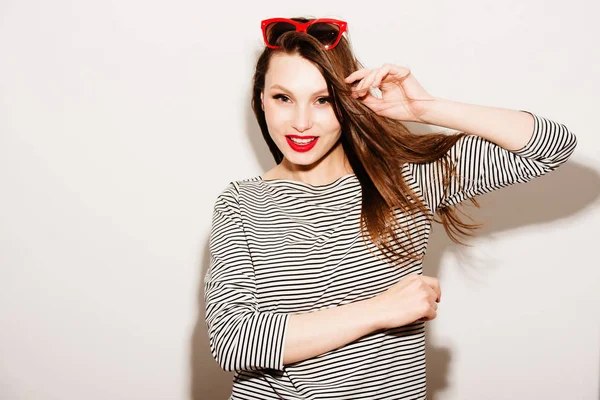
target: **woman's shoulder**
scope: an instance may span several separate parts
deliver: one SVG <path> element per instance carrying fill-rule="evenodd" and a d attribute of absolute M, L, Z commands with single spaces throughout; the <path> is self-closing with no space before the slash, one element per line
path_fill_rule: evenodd
<path fill-rule="evenodd" d="M 261 175 L 254 175 L 231 180 L 222 188 L 219 197 L 226 196 L 232 196 L 236 197 L 239 195 L 240 191 L 243 187 L 248 185 L 252 185 L 262 180 Z"/>
<path fill-rule="evenodd" d="M 262 180 L 262 176 L 260 175 L 253 175 L 251 176 L 244 177 L 237 179 L 231 180 L 226 187 L 226 189 L 239 191 L 241 187 L 248 185 L 251 185 Z"/>
<path fill-rule="evenodd" d="M 253 185 L 262 180 L 261 175 L 255 175 L 242 178 L 230 180 L 227 184 L 222 187 L 215 200 L 213 205 L 215 209 L 228 210 L 237 210 L 239 207 L 239 202 L 240 192 L 243 191 L 244 187 L 248 185 Z"/>

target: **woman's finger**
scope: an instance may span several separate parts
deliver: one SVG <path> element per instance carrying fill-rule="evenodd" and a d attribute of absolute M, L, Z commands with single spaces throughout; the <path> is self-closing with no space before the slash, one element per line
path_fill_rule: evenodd
<path fill-rule="evenodd" d="M 409 75 L 410 73 L 410 68 L 393 64 L 385 64 L 390 67 L 389 68 L 390 75 L 393 75 L 399 77 L 404 77 Z"/>
<path fill-rule="evenodd" d="M 397 106 L 393 104 L 385 101 L 370 94 L 370 93 L 366 95 L 366 97 L 361 99 L 361 102 L 371 109 L 373 111 L 377 113 L 385 113 L 388 109 L 392 109 Z"/>
<path fill-rule="evenodd" d="M 427 284 L 434 290 L 436 299 L 437 302 L 441 301 L 441 288 L 438 279 L 433 277 L 426 276 L 422 276 L 422 278 L 426 284 Z"/>
<path fill-rule="evenodd" d="M 373 111 L 378 112 L 382 110 L 382 108 L 385 104 L 382 100 L 376 97 L 369 93 L 365 96 L 365 97 L 361 99 L 361 102 L 366 105 L 373 110 Z"/>
<path fill-rule="evenodd" d="M 403 67 L 395 65 L 390 65 L 388 75 L 393 78 L 393 80 L 400 82 L 401 82 L 406 79 L 407 79 L 410 74 L 410 69 Z"/>
<path fill-rule="evenodd" d="M 364 78 L 362 80 L 357 86 L 354 90 L 356 96 L 361 97 L 365 95 L 368 91 L 372 84 L 373 80 L 374 80 L 377 73 L 377 70 L 373 70 Z"/>
<path fill-rule="evenodd" d="M 366 76 L 371 72 L 369 69 L 364 68 L 354 72 L 344 79 L 348 83 L 352 83 L 357 80 L 362 79 Z"/>
<path fill-rule="evenodd" d="M 378 71 L 374 78 L 373 84 L 372 85 L 379 88 L 382 82 L 385 78 L 390 72 L 392 67 L 388 64 L 384 64 Z"/>

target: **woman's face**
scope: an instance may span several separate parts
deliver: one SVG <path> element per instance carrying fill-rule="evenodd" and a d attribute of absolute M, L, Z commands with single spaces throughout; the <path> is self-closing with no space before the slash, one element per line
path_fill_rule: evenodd
<path fill-rule="evenodd" d="M 326 82 L 318 69 L 309 61 L 298 55 L 289 55 L 280 53 L 273 56 L 270 61 L 268 70 L 265 77 L 265 87 L 261 97 L 267 125 L 271 137 L 276 144 L 286 160 L 293 164 L 308 166 L 331 155 L 330 151 L 337 142 L 341 135 L 341 128 L 330 102 Z"/>

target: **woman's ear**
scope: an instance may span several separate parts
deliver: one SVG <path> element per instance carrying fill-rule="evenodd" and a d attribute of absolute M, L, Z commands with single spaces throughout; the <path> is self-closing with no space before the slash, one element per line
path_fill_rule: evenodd
<path fill-rule="evenodd" d="M 260 94 L 261 100 L 261 108 L 264 112 L 264 105 L 263 100 L 264 96 L 264 92 L 261 91 L 261 96 Z"/>

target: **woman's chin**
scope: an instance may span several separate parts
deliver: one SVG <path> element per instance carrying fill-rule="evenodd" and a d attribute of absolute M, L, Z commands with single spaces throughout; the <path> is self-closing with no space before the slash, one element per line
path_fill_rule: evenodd
<path fill-rule="evenodd" d="M 285 160 L 286 159 L 288 163 L 301 166 L 309 166 L 316 163 L 320 159 L 320 155 L 314 152 L 310 151 L 303 154 L 295 152 L 293 150 L 284 155 Z"/>

